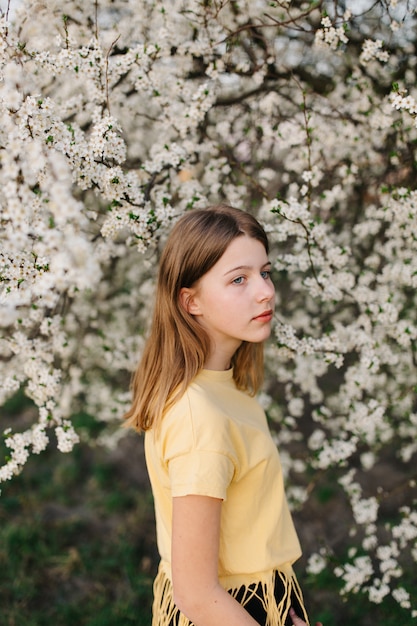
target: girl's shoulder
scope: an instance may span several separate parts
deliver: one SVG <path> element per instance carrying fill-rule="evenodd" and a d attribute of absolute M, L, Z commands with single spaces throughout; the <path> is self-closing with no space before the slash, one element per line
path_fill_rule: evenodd
<path fill-rule="evenodd" d="M 201 424 L 207 427 L 215 422 L 221 422 L 226 420 L 228 416 L 220 397 L 204 384 L 203 385 L 197 380 L 193 380 L 182 395 L 178 397 L 172 405 L 168 409 L 163 419 L 163 423 L 167 429 L 171 424 L 180 422 L 184 427 L 187 422 L 191 424 L 196 428 Z"/>
<path fill-rule="evenodd" d="M 185 391 L 164 414 L 160 426 L 152 439 L 157 451 L 157 456 L 166 463 L 175 458 L 193 453 L 220 454 L 231 458 L 235 457 L 236 440 L 238 435 L 231 416 L 224 406 L 218 403 L 212 393 L 194 380 Z"/>
<path fill-rule="evenodd" d="M 193 433 L 199 437 L 205 438 L 205 436 L 218 437 L 240 437 L 243 433 L 242 429 L 263 428 L 266 422 L 264 412 L 255 398 L 236 388 L 231 372 L 215 372 L 203 370 L 190 384 L 186 390 L 173 404 L 167 411 L 163 419 L 163 430 L 168 433 L 189 429 Z"/>

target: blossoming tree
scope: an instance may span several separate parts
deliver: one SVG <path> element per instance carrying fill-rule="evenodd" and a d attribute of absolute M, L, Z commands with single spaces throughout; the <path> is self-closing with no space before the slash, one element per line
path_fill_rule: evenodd
<path fill-rule="evenodd" d="M 69 0 L 64 4 L 58 0 L 2 0 L 0 26 L 0 406 L 21 389 L 37 405 L 39 418 L 25 432 L 16 432 L 12 424 L 4 432 L 9 454 L 0 470 L 0 482 L 20 472 L 29 456 L 45 449 L 54 430 L 60 451 L 70 451 L 78 439 L 70 418 L 79 405 L 102 422 L 117 423 L 129 403 L 128 380 L 140 353 L 152 303 L 153 284 L 160 244 L 173 221 L 186 210 L 222 200 L 254 212 L 266 226 L 272 243 L 277 292 L 275 339 L 267 349 L 267 385 L 262 398 L 270 418 L 278 424 L 276 437 L 292 482 L 288 492 L 295 507 L 311 495 L 315 483 L 306 484 L 305 475 L 335 471 L 351 505 L 355 547 L 346 562 L 339 561 L 334 573 L 343 580 L 342 593 L 363 591 L 376 603 L 390 593 L 410 612 L 417 600 L 399 581 L 404 554 L 417 561 L 417 525 L 415 477 L 409 470 L 400 511 L 389 527 L 382 527 L 380 508 L 388 492 L 384 484 L 366 493 L 360 476 L 375 469 L 387 449 L 394 449 L 399 464 L 409 467 L 417 452 L 416 361 L 417 214 L 416 163 L 417 122 L 415 0 L 306 1 L 228 0 Z M 317 573 L 333 556 L 330 547 L 310 557 L 310 570 Z"/>

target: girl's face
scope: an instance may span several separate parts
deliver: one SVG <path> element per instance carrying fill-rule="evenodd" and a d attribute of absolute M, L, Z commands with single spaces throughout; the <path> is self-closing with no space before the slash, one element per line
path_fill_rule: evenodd
<path fill-rule="evenodd" d="M 181 289 L 181 297 L 183 305 L 196 319 L 207 332 L 211 340 L 211 353 L 205 367 L 209 369 L 227 369 L 230 365 L 230 360 L 242 341 L 257 343 L 262 342 L 268 338 L 270 334 L 275 300 L 275 292 L 270 276 L 270 264 L 264 246 L 258 240 L 242 235 L 233 240 L 217 263 L 190 288 Z"/>

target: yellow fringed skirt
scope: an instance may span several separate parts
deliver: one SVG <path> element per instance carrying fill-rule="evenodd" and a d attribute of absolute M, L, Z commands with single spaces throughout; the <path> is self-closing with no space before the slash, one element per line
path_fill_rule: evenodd
<path fill-rule="evenodd" d="M 287 565 L 283 570 L 274 570 L 256 575 L 251 582 L 242 584 L 238 577 L 234 580 L 221 579 L 221 583 L 228 591 L 252 616 L 261 626 L 285 626 L 292 623 L 289 614 L 289 610 L 292 606 L 297 614 L 309 624 L 300 587 L 291 566 Z M 152 626 L 192 626 L 192 624 L 184 614 L 180 612 L 173 600 L 172 583 L 164 568 L 160 566 L 159 570 L 154 582 L 154 594 Z M 236 585 L 228 585 L 232 581 Z"/>

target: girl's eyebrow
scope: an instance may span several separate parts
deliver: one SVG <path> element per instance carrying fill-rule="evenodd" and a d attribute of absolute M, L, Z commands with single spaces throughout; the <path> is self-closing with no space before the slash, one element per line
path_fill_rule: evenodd
<path fill-rule="evenodd" d="M 254 266 L 246 265 L 241 265 L 233 268 L 229 270 L 224 273 L 225 276 L 236 271 L 247 270 L 252 270 Z M 269 266 L 271 266 L 271 262 L 267 261 L 261 266 L 261 270 Z"/>

